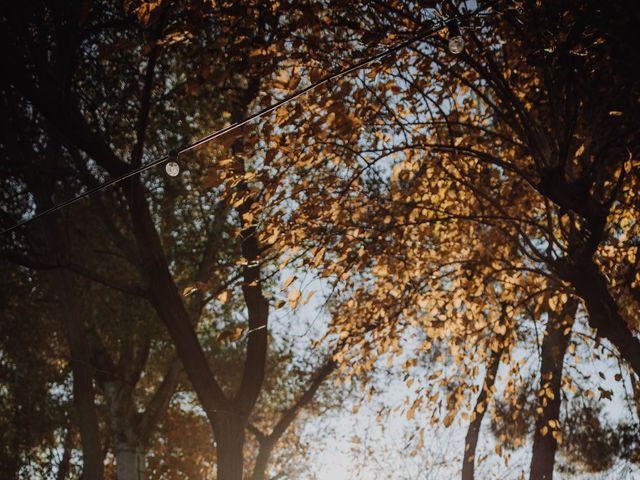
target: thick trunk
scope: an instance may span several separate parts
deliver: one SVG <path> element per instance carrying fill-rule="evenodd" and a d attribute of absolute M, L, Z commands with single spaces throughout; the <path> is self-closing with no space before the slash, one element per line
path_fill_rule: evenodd
<path fill-rule="evenodd" d="M 246 421 L 239 415 L 230 412 L 215 414 L 214 419 L 213 426 L 216 443 L 217 471 L 217 480 L 242 480 L 243 476 L 243 452 Z"/>
<path fill-rule="evenodd" d="M 606 279 L 593 261 L 589 259 L 581 262 L 575 266 L 560 266 L 559 271 L 560 277 L 571 283 L 577 293 L 584 301 L 589 318 L 589 325 L 596 330 L 597 335 L 607 339 L 616 347 L 622 358 L 626 360 L 636 374 L 640 376 L 640 341 L 633 333 L 622 317 L 617 304 L 608 289 Z"/>
<path fill-rule="evenodd" d="M 465 440 L 465 449 L 463 461 L 462 476 L 462 480 L 474 480 L 474 475 L 475 457 L 480 429 L 490 396 L 491 396 L 496 375 L 499 368 L 502 352 L 502 348 L 497 352 L 492 351 L 487 367 L 486 373 L 482 388 L 478 396 L 475 407 Z"/>
<path fill-rule="evenodd" d="M 556 436 L 559 429 L 559 417 L 561 402 L 562 374 L 564 358 L 569 345 L 571 329 L 573 325 L 578 304 L 577 300 L 571 299 L 560 312 L 550 312 L 548 323 L 543 340 L 541 354 L 542 358 L 540 371 L 541 379 L 539 394 L 540 402 L 535 428 L 530 471 L 530 480 L 549 480 L 553 479 L 554 461 L 558 443 Z"/>
<path fill-rule="evenodd" d="M 116 480 L 146 480 L 145 455 L 143 449 L 139 442 L 132 442 L 117 442 L 115 445 L 116 469 Z"/>
<path fill-rule="evenodd" d="M 73 398 L 77 414 L 82 447 L 83 469 L 82 478 L 86 480 L 100 480 L 103 475 L 103 459 L 97 415 L 94 400 L 93 374 L 84 322 L 81 315 L 81 309 L 76 296 L 77 290 L 73 288 L 73 280 L 70 274 L 64 270 L 59 270 L 56 275 L 58 291 L 64 310 L 65 329 L 71 357 L 70 361 L 73 378 Z"/>

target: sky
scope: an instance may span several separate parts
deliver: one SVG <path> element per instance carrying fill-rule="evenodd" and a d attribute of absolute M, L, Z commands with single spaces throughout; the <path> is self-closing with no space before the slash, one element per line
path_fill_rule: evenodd
<path fill-rule="evenodd" d="M 458 478 L 468 423 L 458 416 L 449 429 L 439 424 L 430 426 L 431 411 L 419 411 L 413 420 L 407 420 L 406 411 L 415 395 L 416 385 L 429 374 L 429 366 L 419 366 L 410 373 L 416 380 L 411 389 L 406 385 L 402 364 L 412 353 L 411 348 L 405 348 L 403 356 L 395 357 L 389 366 L 386 356 L 377 361 L 378 372 L 373 383 L 378 393 L 369 401 L 359 401 L 366 395 L 356 389 L 356 395 L 351 395 L 341 408 L 308 420 L 303 429 L 303 437 L 312 445 L 308 474 L 299 480 L 350 480 L 387 479 L 421 480 Z M 565 372 L 579 370 L 596 394 L 598 386 L 613 391 L 612 400 L 603 400 L 603 414 L 613 422 L 633 415 L 625 402 L 623 383 L 614 381 L 614 376 L 618 371 L 611 360 L 592 361 L 583 338 L 573 335 L 578 344 L 574 356 L 569 356 L 565 364 Z M 298 338 L 302 348 L 308 348 L 309 341 L 323 333 L 328 321 L 326 313 L 322 308 L 324 296 L 328 289 L 316 280 L 304 279 L 292 285 L 306 292 L 313 290 L 317 291 L 308 304 L 301 307 L 292 315 L 286 309 L 272 325 L 274 335 L 285 334 Z M 508 463 L 494 453 L 496 442 L 489 429 L 490 417 L 485 415 L 479 441 L 476 468 L 477 478 L 503 480 L 528 478 L 531 442 L 510 454 Z M 640 469 L 624 470 L 630 466 L 618 464 L 607 474 L 581 475 L 569 477 L 578 480 L 599 480 L 640 478 Z M 539 358 L 523 349 L 515 358 L 527 357 L 528 363 L 523 368 L 537 370 Z M 574 331 L 587 335 L 592 334 L 583 315 L 578 318 Z M 378 411 L 385 406 L 397 409 L 377 422 Z M 418 427 L 425 427 L 423 447 L 416 448 L 419 441 Z M 499 371 L 496 385 L 499 391 L 504 368 Z M 480 371 L 476 383 L 483 381 L 484 372 Z M 285 270 L 281 278 L 289 277 Z M 606 377 L 600 378 L 599 371 Z M 414 438 L 407 440 L 414 433 Z"/>

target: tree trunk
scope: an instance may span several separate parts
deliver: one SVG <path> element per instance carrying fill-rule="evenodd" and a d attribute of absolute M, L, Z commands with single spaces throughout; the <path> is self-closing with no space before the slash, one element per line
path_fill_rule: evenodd
<path fill-rule="evenodd" d="M 231 412 L 227 413 L 218 413 L 214 415 L 213 429 L 216 442 L 217 470 L 217 480 L 242 480 L 243 476 L 243 451 L 246 422 L 242 416 Z"/>
<path fill-rule="evenodd" d="M 64 440 L 63 447 L 63 454 L 57 468 L 56 480 L 65 480 L 69 473 L 69 469 L 71 457 L 71 453 L 73 446 L 73 438 L 72 440 L 73 432 L 70 424 L 69 426 Z"/>
<path fill-rule="evenodd" d="M 474 475 L 475 457 L 480 429 L 487 406 L 489 398 L 490 398 L 502 355 L 502 347 L 498 352 L 492 351 L 486 370 L 486 373 L 482 388 L 478 396 L 475 407 L 465 440 L 465 449 L 463 459 L 462 480 L 474 480 Z"/>
<path fill-rule="evenodd" d="M 260 442 L 258 454 L 255 463 L 252 475 L 251 480 L 266 480 L 266 475 L 267 469 L 269 465 L 270 457 L 274 444 L 275 443 L 268 438 Z"/>
<path fill-rule="evenodd" d="M 146 480 L 146 470 L 144 450 L 139 442 L 134 441 L 130 442 L 122 441 L 118 441 L 115 445 L 116 469 L 116 476 L 117 480 Z"/>
<path fill-rule="evenodd" d="M 54 280 L 58 286 L 58 292 L 64 311 L 65 328 L 71 357 L 70 361 L 73 378 L 73 394 L 74 404 L 77 411 L 83 458 L 82 479 L 87 480 L 100 480 L 103 476 L 103 455 L 101 445 L 97 414 L 95 409 L 94 396 L 93 375 L 84 322 L 81 316 L 81 308 L 76 297 L 77 291 L 74 287 L 71 274 L 64 270 L 57 270 Z"/>
<path fill-rule="evenodd" d="M 535 428 L 530 469 L 530 480 L 549 480 L 553 479 L 554 461 L 558 443 L 554 433 L 559 430 L 559 415 L 561 403 L 561 383 L 564 358 L 569 345 L 571 330 L 573 325 L 578 304 L 577 300 L 571 298 L 564 306 L 560 312 L 549 312 L 549 320 L 544 336 L 541 354 L 542 358 L 540 371 L 541 375 L 539 395 L 541 402 L 538 412 Z"/>
<path fill-rule="evenodd" d="M 562 279 L 570 282 L 578 295 L 583 299 L 589 318 L 589 325 L 596 330 L 597 336 L 606 338 L 613 344 L 621 355 L 629 364 L 635 373 L 640 377 L 640 340 L 633 333 L 622 317 L 617 304 L 608 289 L 606 280 L 593 260 L 576 262 L 576 266 L 562 265 L 558 270 L 559 275 Z"/>
<path fill-rule="evenodd" d="M 114 452 L 116 463 L 116 480 L 145 480 L 145 451 L 142 440 L 137 432 L 136 412 L 131 390 L 121 384 L 118 378 L 104 383 L 104 394 L 108 410 L 108 416 L 113 438 Z"/>

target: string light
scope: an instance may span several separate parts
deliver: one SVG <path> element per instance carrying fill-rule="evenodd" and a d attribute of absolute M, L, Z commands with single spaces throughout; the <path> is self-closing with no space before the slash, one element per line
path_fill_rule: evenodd
<path fill-rule="evenodd" d="M 457 20 L 453 19 L 447 22 L 448 36 L 448 46 L 449 50 L 452 54 L 457 55 L 461 53 L 464 49 L 464 40 L 461 34 L 461 31 Z"/>
<path fill-rule="evenodd" d="M 172 150 L 169 154 L 169 160 L 165 166 L 165 170 L 168 175 L 172 177 L 178 176 L 180 172 L 180 167 L 178 163 L 178 150 Z"/>
<path fill-rule="evenodd" d="M 91 195 L 166 162 L 165 171 L 169 176 L 178 176 L 180 169 L 177 159 L 178 155 L 192 150 L 243 126 L 287 104 L 310 91 L 348 74 L 357 71 L 370 64 L 417 42 L 427 39 L 447 27 L 449 32 L 449 50 L 456 55 L 464 49 L 464 40 L 460 33 L 460 29 L 456 20 L 451 20 L 443 24 L 437 25 L 389 48 L 379 53 L 364 59 L 350 66 L 328 75 L 304 88 L 303 88 L 234 124 L 216 131 L 178 150 L 173 151 L 175 155 L 170 154 L 164 156 L 96 186 L 66 201 L 60 203 L 12 226 L 1 231 L 3 235 L 11 232 L 38 219 L 75 203 Z M 491 3 L 486 6 L 469 13 L 469 17 L 476 16 L 491 7 Z"/>

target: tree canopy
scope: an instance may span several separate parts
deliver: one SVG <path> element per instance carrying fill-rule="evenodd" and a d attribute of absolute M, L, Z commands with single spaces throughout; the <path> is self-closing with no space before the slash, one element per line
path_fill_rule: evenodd
<path fill-rule="evenodd" d="M 421 456 L 444 428 L 460 433 L 458 457 L 451 459 L 447 476 L 499 478 L 498 464 L 527 463 L 512 478 L 540 479 L 594 472 L 620 477 L 637 474 L 640 457 L 640 272 L 638 268 L 640 240 L 640 86 L 636 63 L 640 11 L 632 2 L 436 1 L 349 2 L 298 0 L 266 2 L 75 1 L 63 5 L 44 1 L 0 7 L 3 61 L 1 152 L 2 293 L 0 421 L 3 427 L 2 469 L 15 478 L 151 479 L 214 478 L 225 480 L 316 477 L 311 456 L 332 416 L 380 403 L 376 421 L 387 429 L 396 422 L 391 414 L 401 410 L 411 456 Z M 179 163 L 178 177 L 164 173 L 166 159 Z M 51 214 L 47 210 L 79 195 L 83 198 Z M 388 386 L 401 381 L 404 394 Z"/>

